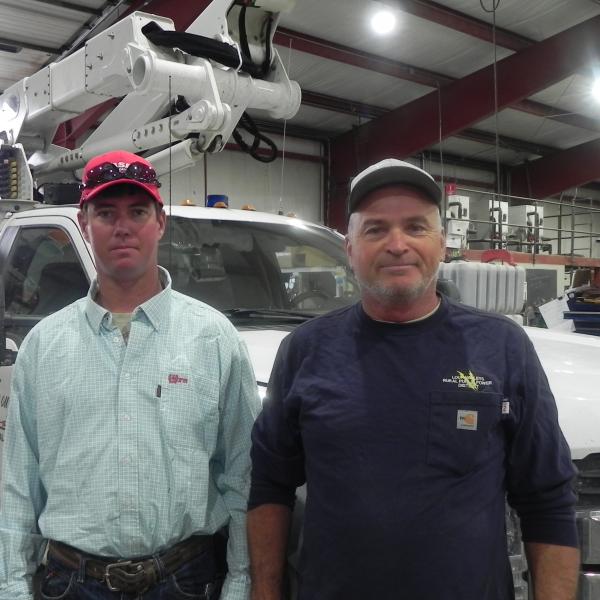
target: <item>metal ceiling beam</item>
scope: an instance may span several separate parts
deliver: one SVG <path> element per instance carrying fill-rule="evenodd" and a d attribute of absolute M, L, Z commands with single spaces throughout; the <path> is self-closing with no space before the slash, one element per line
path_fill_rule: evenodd
<path fill-rule="evenodd" d="M 292 49 L 335 61 L 373 71 L 429 87 L 439 87 L 455 81 L 450 77 L 398 61 L 383 57 L 347 46 L 281 27 L 278 28 L 274 36 L 274 43 L 287 48 L 291 45 Z"/>
<path fill-rule="evenodd" d="M 381 0 L 386 4 L 402 11 L 487 42 L 493 43 L 493 27 L 487 22 L 429 0 Z M 506 29 L 496 27 L 495 37 L 496 45 L 515 51 L 521 51 L 536 42 Z"/>
<path fill-rule="evenodd" d="M 379 117 L 389 112 L 389 109 L 351 100 L 335 97 L 320 93 L 302 89 L 302 104 L 305 105 L 363 118 L 372 119 Z"/>
<path fill-rule="evenodd" d="M 329 213 L 334 220 L 332 225 L 345 226 L 344 202 L 350 177 L 363 167 L 388 156 L 401 157 L 411 156 L 493 114 L 495 109 L 493 89 L 493 66 L 489 66 L 450 84 L 440 91 L 435 91 L 367 123 L 337 138 L 331 146 L 332 172 L 336 185 Z M 498 111 L 567 77 L 589 61 L 591 56 L 600 55 L 600 15 L 562 32 L 501 60 L 497 64 L 498 98 Z"/>
<path fill-rule="evenodd" d="M 577 113 L 572 113 L 531 100 L 526 99 L 513 104 L 509 108 L 516 109 L 537 116 L 545 118 L 574 127 L 587 130 L 600 132 L 600 120 L 591 118 Z"/>
<path fill-rule="evenodd" d="M 345 64 L 369 70 L 433 88 L 443 87 L 455 81 L 455 78 L 366 52 L 313 36 L 283 28 L 278 28 L 274 38 L 275 43 L 283 47 L 291 47 L 296 50 Z M 536 116 L 549 119 L 575 127 L 593 131 L 600 131 L 600 120 L 594 119 L 573 113 L 565 114 L 563 110 L 534 101 L 524 99 L 511 104 L 510 108 Z"/>
<path fill-rule="evenodd" d="M 409 156 L 493 114 L 495 110 L 493 88 L 493 66 L 489 66 L 454 82 L 438 92 L 432 92 L 356 129 L 359 142 L 370 159 L 385 155 Z M 498 106 L 499 110 L 563 79 L 587 62 L 594 53 L 600 55 L 600 15 L 549 38 L 520 52 L 505 58 L 497 63 L 498 90 Z M 402 130 L 402 136 L 389 137 L 389 131 Z M 340 137 L 340 143 L 348 143 L 350 135 Z M 431 116 L 441 116 L 439 121 Z"/>
<path fill-rule="evenodd" d="M 292 137 L 314 141 L 329 142 L 338 133 L 330 131 L 321 130 L 294 124 L 290 122 L 285 124 L 280 121 L 270 121 L 258 119 L 253 117 L 255 123 L 261 133 L 275 133 L 283 136 L 284 134 Z"/>
<path fill-rule="evenodd" d="M 542 199 L 558 194 L 564 190 L 584 185 L 600 177 L 600 165 L 598 161 L 600 150 L 600 139 L 597 139 L 513 168 L 510 172 L 511 184 L 511 194 L 520 196 L 538 198 Z"/>
<path fill-rule="evenodd" d="M 55 47 L 45 46 L 28 42 L 21 40 L 12 39 L 4 37 L 0 37 L 0 44 L 13 47 L 17 49 L 26 49 L 55 55 L 60 53 L 63 49 L 59 47 Z"/>
<path fill-rule="evenodd" d="M 335 97 L 307 90 L 302 90 L 302 104 L 318 108 L 364 118 L 375 119 L 391 111 L 388 109 L 368 104 Z M 543 156 L 557 152 L 558 148 L 503 135 L 498 135 L 498 147 L 521 153 Z M 452 136 L 462 139 L 492 146 L 496 146 L 496 134 L 476 129 L 465 129 Z"/>
<path fill-rule="evenodd" d="M 134 11 L 139 10 L 149 13 L 170 18 L 174 21 L 175 27 L 177 31 L 185 31 L 204 10 L 211 2 L 211 0 L 196 0 L 187 2 L 170 0 L 134 0 L 123 16 L 127 15 Z"/>
<path fill-rule="evenodd" d="M 67 9 L 89 15 L 98 16 L 102 16 L 104 10 L 100 8 L 96 8 L 74 4 L 69 2 L 58 0 L 33 0 L 39 4 L 45 4 L 50 5 L 54 7 L 59 7 Z"/>

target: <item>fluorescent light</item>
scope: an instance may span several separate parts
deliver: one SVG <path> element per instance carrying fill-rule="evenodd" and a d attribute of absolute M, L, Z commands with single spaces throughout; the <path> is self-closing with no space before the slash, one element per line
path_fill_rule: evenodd
<path fill-rule="evenodd" d="M 591 90 L 592 95 L 597 102 L 600 102 L 600 79 L 596 79 L 592 87 L 592 92 Z"/>
<path fill-rule="evenodd" d="M 389 33 L 394 30 L 396 23 L 396 19 L 395 15 L 391 12 L 386 10 L 382 10 L 374 14 L 371 20 L 371 25 L 373 29 L 377 34 L 382 35 L 390 34 Z"/>
<path fill-rule="evenodd" d="M 22 47 L 10 44 L 2 43 L 0 43 L 0 52 L 4 52 L 16 54 L 22 51 Z"/>

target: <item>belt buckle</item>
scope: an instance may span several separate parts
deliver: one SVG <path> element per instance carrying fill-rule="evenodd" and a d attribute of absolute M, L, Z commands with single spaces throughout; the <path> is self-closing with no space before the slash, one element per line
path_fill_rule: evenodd
<path fill-rule="evenodd" d="M 110 573 L 111 569 L 116 568 L 120 568 L 128 566 L 132 564 L 132 561 L 122 561 L 124 562 L 119 562 L 107 564 L 105 568 L 104 580 L 109 590 L 113 592 L 117 592 L 122 591 L 121 589 L 112 585 L 110 578 Z"/>

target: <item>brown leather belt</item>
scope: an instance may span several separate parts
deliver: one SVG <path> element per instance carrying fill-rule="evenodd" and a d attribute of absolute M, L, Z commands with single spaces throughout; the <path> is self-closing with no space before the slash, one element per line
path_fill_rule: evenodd
<path fill-rule="evenodd" d="M 171 574 L 198 555 L 200 551 L 213 548 L 213 536 L 193 536 L 177 544 L 168 550 L 157 555 L 160 562 L 160 571 L 156 559 L 152 557 L 146 557 L 135 560 L 115 559 L 95 556 L 80 552 L 71 546 L 55 541 L 50 541 L 48 556 L 67 568 L 73 570 L 79 570 L 82 560 L 85 560 L 85 574 L 93 578 L 105 582 L 110 591 L 119 591 L 131 594 L 141 594 L 152 588 L 164 577 Z"/>

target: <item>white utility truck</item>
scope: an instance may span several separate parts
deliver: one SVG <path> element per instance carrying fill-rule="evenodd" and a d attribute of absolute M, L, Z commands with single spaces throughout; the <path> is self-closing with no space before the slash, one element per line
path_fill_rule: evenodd
<path fill-rule="evenodd" d="M 299 86 L 289 80 L 272 44 L 279 10 L 290 8 L 290 0 L 257 0 L 250 2 L 215 0 L 186 32 L 193 37 L 178 37 L 170 20 L 136 12 L 89 40 L 81 50 L 6 89 L 0 100 L 0 209 L 13 215 L 0 223 L 0 433 L 3 438 L 10 393 L 11 369 L 24 336 L 40 319 L 85 295 L 95 272 L 94 260 L 77 224 L 75 206 L 37 205 L 33 200 L 33 185 L 47 187 L 53 182 L 75 181 L 79 169 L 94 155 L 118 148 L 140 153 L 145 152 L 161 176 L 170 175 L 169 169 L 195 164 L 204 153 L 222 149 L 246 109 L 266 110 L 273 118 L 290 118 L 300 104 Z M 321 313 L 357 301 L 359 289 L 346 261 L 342 237 L 329 229 L 295 219 L 256 212 L 182 206 L 168 207 L 170 225 L 160 245 L 160 263 L 170 270 L 174 288 L 217 307 L 231 319 L 248 346 L 260 392 L 263 396 L 279 343 L 298 324 Z M 557 400 L 560 421 L 580 473 L 576 483 L 579 494 L 578 515 L 582 552 L 580 600 L 600 600 L 600 338 L 525 328 L 537 350 Z M 72 151 L 51 144 L 59 124 L 110 98 L 125 96 L 80 147 Z M 507 535 L 518 600 L 525 600 L 528 593 L 518 523 L 507 510 Z M 294 570 L 303 503 L 300 490 L 289 566 Z M 193 55 L 199 47 L 208 47 L 203 56 Z"/>
<path fill-rule="evenodd" d="M 223 311 L 234 323 L 248 347 L 255 371 L 260 395 L 264 394 L 279 343 L 295 326 L 316 315 L 358 301 L 358 287 L 346 260 L 342 236 L 328 228 L 292 218 L 251 211 L 183 206 L 174 206 L 170 211 L 170 228 L 160 244 L 159 262 L 170 271 L 175 289 L 204 301 Z M 1 425 L 3 431 L 9 399 L 10 373 L 20 344 L 27 332 L 42 318 L 86 294 L 95 270 L 90 248 L 83 238 L 77 223 L 75 206 L 39 206 L 16 214 L 7 220 L 0 233 L 1 286 L 4 290 L 5 305 L 0 305 L 0 332 L 6 341 L 0 369 Z M 525 328 L 535 346 L 547 374 L 558 405 L 560 421 L 579 471 L 576 485 L 579 494 L 578 515 L 582 547 L 581 600 L 597 600 L 600 596 L 600 394 L 599 376 L 600 339 L 591 336 L 532 328 Z M 522 576 L 525 569 L 517 522 L 509 511 L 507 518 L 509 544 L 518 599 L 527 599 L 527 585 Z"/>

